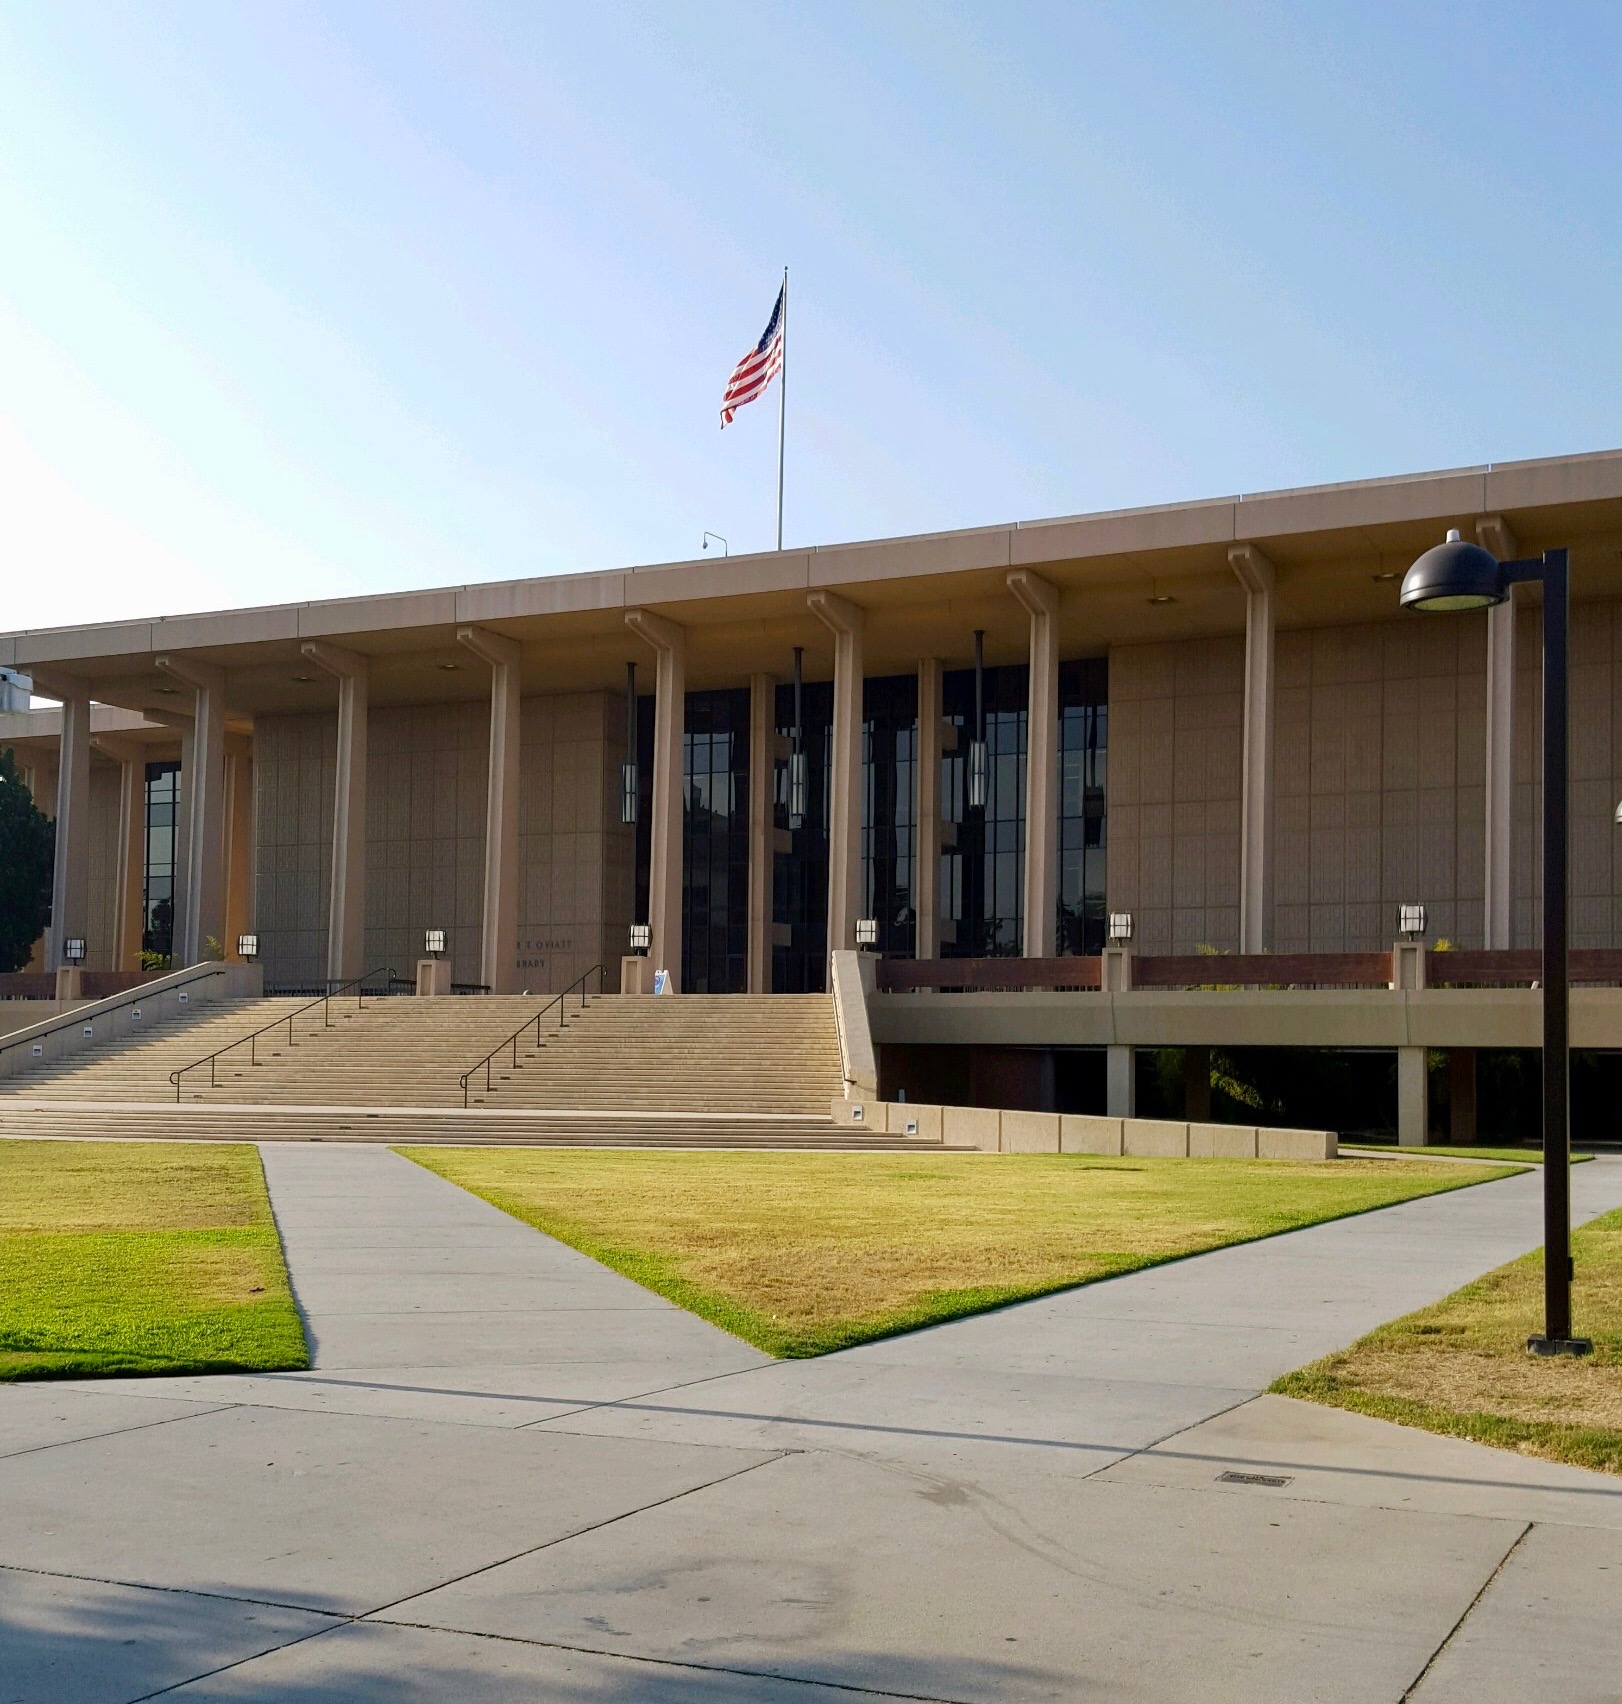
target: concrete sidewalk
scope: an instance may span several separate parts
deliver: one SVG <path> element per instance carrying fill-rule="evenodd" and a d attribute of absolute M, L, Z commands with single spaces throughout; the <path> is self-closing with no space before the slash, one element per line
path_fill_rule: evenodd
<path fill-rule="evenodd" d="M 775 1363 L 394 1155 L 371 1148 L 265 1148 L 274 1203 L 316 1356 L 309 1374 L 18 1387 L 0 1392 L 0 1700 L 246 1699 L 657 1700 L 833 1698 L 1219 1700 L 1616 1700 L 1622 1664 L 1622 1482 L 1258 1394 L 1273 1377 L 1535 1245 L 1540 1232 L 1534 1174 L 1216 1253 L 811 1362 Z M 1579 1216 L 1622 1204 L 1622 1164 L 1598 1160 L 1573 1174 Z M 1553 1635 L 1544 1599 L 1570 1605 Z"/>

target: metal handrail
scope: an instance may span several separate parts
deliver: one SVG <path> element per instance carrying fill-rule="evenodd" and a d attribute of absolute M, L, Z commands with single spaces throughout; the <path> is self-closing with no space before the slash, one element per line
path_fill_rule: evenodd
<path fill-rule="evenodd" d="M 256 1038 L 287 1024 L 289 1048 L 294 1045 L 293 1020 L 318 1005 L 323 1007 L 323 1027 L 332 1027 L 330 1001 L 352 987 L 356 992 L 356 1004 L 359 1011 L 364 995 L 363 984 L 379 976 L 392 977 L 392 967 L 380 967 L 336 986 L 284 1016 L 169 1074 L 170 1081 L 174 1084 L 177 1104 L 181 1099 L 181 1079 L 188 1073 L 206 1064 L 210 1069 L 210 1088 L 217 1087 L 216 1064 L 219 1057 L 245 1043 L 250 1045 L 250 1065 L 257 1065 Z"/>
<path fill-rule="evenodd" d="M 510 1048 L 512 1069 L 519 1069 L 517 1042 L 533 1028 L 535 1035 L 535 1046 L 540 1046 L 540 1024 L 554 1006 L 559 1007 L 558 1028 L 562 1029 L 565 1023 L 567 998 L 578 989 L 581 1009 L 585 1007 L 587 999 L 585 985 L 594 974 L 599 978 L 599 995 L 604 991 L 605 969 L 599 963 L 577 978 L 509 1036 L 500 1042 L 486 1056 L 459 1077 L 465 1110 L 468 1105 L 468 1090 L 470 1081 L 482 1068 L 486 1078 L 486 1094 L 492 1092 L 491 1068 L 494 1058 Z"/>
<path fill-rule="evenodd" d="M 123 1007 L 163 997 L 164 990 L 153 991 L 151 981 L 135 989 L 126 991 L 122 996 L 108 996 L 103 1000 L 90 1002 L 56 1015 L 63 1021 L 56 1027 L 66 1027 L 83 1019 L 89 1005 L 97 1008 L 91 1016 L 92 1023 L 105 1014 Z M 0 1043 L 0 1054 L 17 1046 L 27 1045 L 38 1037 L 33 1033 L 39 1026 L 29 1026 L 26 1031 L 13 1039 Z M 201 975 L 191 980 L 201 980 L 205 977 L 227 974 L 227 967 L 221 963 L 217 968 L 203 970 Z M 155 977 L 152 981 L 163 980 Z"/>

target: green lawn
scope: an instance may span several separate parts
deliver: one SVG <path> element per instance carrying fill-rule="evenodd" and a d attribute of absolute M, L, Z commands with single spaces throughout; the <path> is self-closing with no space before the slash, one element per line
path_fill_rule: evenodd
<path fill-rule="evenodd" d="M 1278 1392 L 1572 1464 L 1622 1473 L 1622 1215 L 1619 1210 L 1594 1221 L 1575 1232 L 1575 1330 L 1594 1341 L 1593 1355 L 1579 1359 L 1533 1357 L 1524 1348 L 1526 1337 L 1541 1330 L 1542 1251 L 1491 1272 L 1438 1303 L 1380 1328 L 1350 1347 L 1287 1376 L 1273 1387 Z"/>
<path fill-rule="evenodd" d="M 1388 1150 L 1394 1153 L 1419 1156 L 1433 1155 L 1460 1158 L 1498 1161 L 1530 1166 L 1540 1165 L 1542 1161 L 1542 1148 L 1501 1145 L 1467 1145 L 1435 1144 L 1402 1146 L 1394 1142 L 1346 1138 L 1341 1143 L 1342 1150 Z M 1572 1163 L 1579 1163 L 1593 1159 L 1592 1153 L 1572 1154 Z"/>
<path fill-rule="evenodd" d="M 235 1144 L 0 1141 L 0 1380 L 86 1375 L 285 1370 L 307 1367 L 308 1353 L 292 1297 L 256 1149 Z"/>
<path fill-rule="evenodd" d="M 731 1153 L 414 1147 L 400 1150 L 410 1158 L 771 1354 L 808 1356 L 1186 1255 L 1497 1177 L 1504 1168 L 1381 1161 L 1288 1162 L 1004 1155 Z"/>

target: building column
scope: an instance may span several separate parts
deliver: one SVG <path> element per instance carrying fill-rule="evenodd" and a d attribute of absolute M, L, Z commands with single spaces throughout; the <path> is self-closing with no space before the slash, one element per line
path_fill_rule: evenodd
<path fill-rule="evenodd" d="M 1398 1143 L 1405 1146 L 1422 1146 L 1428 1142 L 1428 1098 L 1427 1053 L 1426 1048 L 1409 1046 L 1397 1048 Z"/>
<path fill-rule="evenodd" d="M 1027 724 L 1027 761 L 1023 903 L 1023 951 L 1027 958 L 1053 957 L 1056 949 L 1060 862 L 1059 849 L 1059 654 L 1058 625 L 1059 595 L 1056 588 L 1028 570 L 1020 569 L 1008 573 L 1005 583 L 1029 615 L 1029 674 Z"/>
<path fill-rule="evenodd" d="M 1448 1050 L 1449 1090 L 1449 1141 L 1453 1144 L 1467 1146 L 1476 1144 L 1478 1095 L 1477 1054 L 1475 1048 L 1453 1048 Z"/>
<path fill-rule="evenodd" d="M 120 795 L 116 863 L 117 894 L 114 911 L 113 968 L 122 972 L 139 970 L 144 918 L 145 878 L 145 783 L 146 749 L 133 741 L 98 734 L 92 742 L 102 754 L 120 765 Z"/>
<path fill-rule="evenodd" d="M 481 930 L 480 982 L 493 994 L 517 992 L 518 810 L 521 728 L 521 646 L 514 640 L 480 627 L 458 629 L 457 641 L 491 667 L 491 689 L 483 899 Z"/>
<path fill-rule="evenodd" d="M 89 685 L 77 677 L 40 674 L 34 671 L 34 690 L 61 700 L 61 728 L 56 781 L 55 846 L 47 968 L 54 971 L 66 964 L 65 943 L 70 938 L 87 938 L 89 893 L 90 700 Z"/>
<path fill-rule="evenodd" d="M 1516 661 L 1516 588 L 1512 586 L 1506 601 L 1487 610 L 1484 879 L 1483 943 L 1489 951 L 1511 947 L 1512 889 L 1511 876 L 1512 850 L 1513 732 Z M 1515 559 L 1519 554 L 1515 538 L 1501 516 L 1478 518 L 1475 527 L 1478 542 L 1501 561 Z"/>
<path fill-rule="evenodd" d="M 255 858 L 253 760 L 251 741 L 238 737 L 228 744 L 226 763 L 226 788 L 225 907 L 227 959 L 238 959 L 237 945 L 240 935 L 254 931 L 255 903 Z"/>
<path fill-rule="evenodd" d="M 1135 1116 L 1135 1067 L 1134 1048 L 1123 1045 L 1109 1045 L 1106 1050 L 1106 1116 L 1127 1118 Z"/>
<path fill-rule="evenodd" d="M 650 963 L 653 971 L 666 970 L 670 991 L 679 993 L 682 973 L 685 686 L 685 629 L 650 611 L 635 608 L 625 613 L 626 624 L 654 650 L 656 660 L 649 888 Z"/>
<path fill-rule="evenodd" d="M 183 890 L 183 904 L 178 904 L 173 962 L 176 969 L 202 961 L 210 938 L 224 945 L 224 854 L 225 834 L 224 759 L 225 671 L 188 657 L 165 655 L 155 658 L 157 669 L 194 688 L 194 717 L 189 741 L 183 737 L 183 820 L 180 838 L 184 864 L 177 858 L 178 887 Z"/>
<path fill-rule="evenodd" d="M 834 636 L 834 671 L 830 803 L 828 920 L 826 950 L 855 950 L 855 924 L 861 902 L 861 789 L 863 710 L 863 610 L 833 593 L 817 591 L 808 594 L 808 605 Z"/>
<path fill-rule="evenodd" d="M 320 642 L 303 643 L 301 652 L 338 681 L 336 772 L 331 857 L 328 941 L 326 974 L 329 983 L 344 983 L 362 976 L 368 967 L 363 963 L 366 898 L 366 820 L 369 692 L 369 659 L 358 652 Z"/>
<path fill-rule="evenodd" d="M 1184 1100 L 1183 1117 L 1189 1121 L 1208 1122 L 1211 1116 L 1211 1050 L 1209 1046 L 1190 1046 L 1183 1049 L 1182 1069 Z"/>
<path fill-rule="evenodd" d="M 917 677 L 916 809 L 914 872 L 915 958 L 937 959 L 940 946 L 940 875 L 942 834 L 940 794 L 943 712 L 943 671 L 938 658 L 919 661 Z"/>
<path fill-rule="evenodd" d="M 748 779 L 748 878 L 747 991 L 753 995 L 772 992 L 772 944 L 775 831 L 773 780 L 776 748 L 776 678 L 768 673 L 750 676 L 749 774 Z"/>
<path fill-rule="evenodd" d="M 1228 562 L 1246 592 L 1246 632 L 1244 672 L 1239 917 L 1239 952 L 1260 953 L 1271 949 L 1273 933 L 1273 801 L 1275 713 L 1275 572 L 1270 560 L 1251 544 L 1230 547 Z"/>

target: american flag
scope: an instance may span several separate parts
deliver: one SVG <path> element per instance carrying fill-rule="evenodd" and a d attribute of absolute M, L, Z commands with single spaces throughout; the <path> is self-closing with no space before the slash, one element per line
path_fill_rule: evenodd
<path fill-rule="evenodd" d="M 729 380 L 724 394 L 721 415 L 722 428 L 732 421 L 738 408 L 757 399 L 767 388 L 782 366 L 786 281 L 779 294 L 767 326 L 759 341 L 737 364 Z"/>

